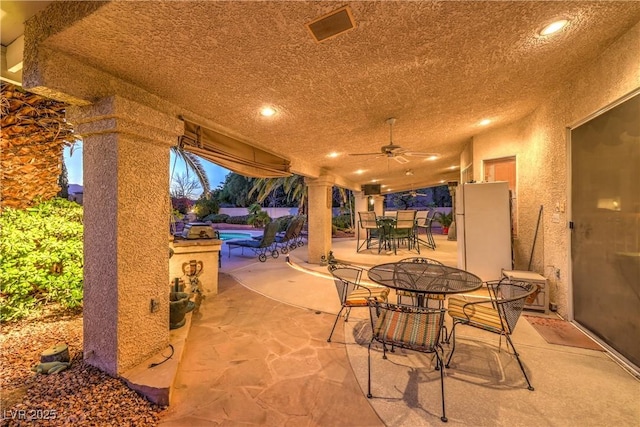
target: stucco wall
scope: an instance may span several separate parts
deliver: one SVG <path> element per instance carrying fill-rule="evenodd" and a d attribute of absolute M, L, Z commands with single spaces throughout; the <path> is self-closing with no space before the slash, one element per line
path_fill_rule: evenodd
<path fill-rule="evenodd" d="M 531 269 L 548 277 L 551 284 L 551 301 L 558 304 L 558 311 L 565 317 L 568 313 L 569 298 L 570 236 L 568 226 L 569 199 L 568 174 L 569 173 L 567 127 L 575 124 L 639 87 L 640 82 L 640 23 L 617 40 L 595 61 L 576 74 L 570 85 L 559 89 L 549 96 L 547 100 L 528 116 L 515 123 L 477 135 L 473 139 L 474 180 L 483 180 L 483 160 L 516 155 L 519 235 L 514 244 L 516 269 L 527 269 L 540 206 L 544 208 Z M 554 214 L 560 217 L 557 223 L 553 221 Z"/>

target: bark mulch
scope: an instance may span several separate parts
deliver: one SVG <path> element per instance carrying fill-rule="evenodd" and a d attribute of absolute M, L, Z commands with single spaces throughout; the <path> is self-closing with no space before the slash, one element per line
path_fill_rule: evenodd
<path fill-rule="evenodd" d="M 63 426 L 71 424 L 82 426 L 154 426 L 159 420 L 159 413 L 166 408 L 151 403 L 126 386 L 121 380 L 114 378 L 83 362 L 82 357 L 82 314 L 57 315 L 46 318 L 3 325 L 0 337 L 0 405 L 0 426 Z M 72 364 L 67 370 L 51 375 L 37 374 L 30 369 L 40 362 L 40 353 L 60 342 L 67 343 Z"/>

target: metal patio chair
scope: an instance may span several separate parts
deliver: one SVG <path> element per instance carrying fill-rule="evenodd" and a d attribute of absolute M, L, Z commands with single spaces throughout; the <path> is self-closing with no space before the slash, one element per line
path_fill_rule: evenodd
<path fill-rule="evenodd" d="M 453 321 L 452 331 L 447 338 L 447 344 L 453 339 L 453 345 L 446 364 L 447 369 L 455 351 L 455 330 L 458 325 L 467 325 L 500 335 L 499 349 L 502 336 L 506 336 L 507 348 L 510 345 L 530 390 L 535 390 L 529 380 L 519 356 L 510 337 L 514 330 L 524 307 L 526 299 L 539 291 L 539 286 L 532 283 L 520 281 L 513 281 L 506 278 L 497 281 L 487 282 L 487 287 L 490 297 L 489 301 L 483 300 L 470 302 L 463 299 L 452 297 L 448 299 L 448 312 Z"/>
<path fill-rule="evenodd" d="M 426 217 L 425 217 L 424 221 L 420 221 L 416 220 L 416 236 L 417 240 L 425 246 L 433 250 L 437 249 L 436 248 L 436 243 L 432 233 L 432 224 L 435 219 L 436 211 L 428 212 Z M 424 233 L 426 240 L 421 240 L 419 232 L 421 229 Z"/>
<path fill-rule="evenodd" d="M 277 233 L 275 239 L 275 246 L 276 250 L 279 250 L 282 254 L 286 254 L 290 251 L 298 247 L 296 240 L 296 238 L 299 234 L 302 228 L 303 222 L 304 224 L 304 219 L 300 217 L 293 217 L 289 222 L 286 229 L 283 233 Z"/>
<path fill-rule="evenodd" d="M 392 233 L 394 254 L 398 253 L 397 252 L 398 241 L 406 240 L 409 251 L 414 247 L 417 249 L 418 255 L 420 252 L 419 241 L 416 237 L 415 219 L 417 211 L 413 210 L 399 210 L 396 214 L 396 220 L 393 226 Z"/>
<path fill-rule="evenodd" d="M 372 211 L 364 211 L 358 212 L 359 218 L 359 225 L 357 228 L 357 252 L 361 251 L 364 246 L 366 249 L 370 249 L 372 240 L 375 238 L 378 230 L 378 223 L 376 213 Z M 362 243 L 360 243 L 360 233 L 361 229 L 364 229 L 365 237 Z"/>
<path fill-rule="evenodd" d="M 331 338 L 341 314 L 346 308 L 345 318 L 345 322 L 347 322 L 352 307 L 367 307 L 367 303 L 369 299 L 387 301 L 389 289 L 382 287 L 368 287 L 360 284 L 363 269 L 355 266 L 337 263 L 328 265 L 328 269 L 331 273 L 333 277 L 338 295 L 341 304 L 341 308 L 337 315 L 327 341 L 331 343 Z"/>
<path fill-rule="evenodd" d="M 440 377 L 442 408 L 441 421 L 447 422 L 445 407 L 444 386 L 444 353 L 440 343 L 440 335 L 444 321 L 445 309 L 432 309 L 421 307 L 398 305 L 390 304 L 371 299 L 369 304 L 372 333 L 372 337 L 368 347 L 368 382 L 367 397 L 372 399 L 371 386 L 371 346 L 375 340 L 383 345 L 383 359 L 386 359 L 386 346 L 390 344 L 392 348 L 399 347 L 418 352 L 435 354 L 436 362 L 435 368 L 440 371 Z"/>
<path fill-rule="evenodd" d="M 250 239 L 231 241 L 226 242 L 228 249 L 228 256 L 230 259 L 231 250 L 235 248 L 242 248 L 242 254 L 245 248 L 248 248 L 258 255 L 258 260 L 261 262 L 265 262 L 267 258 L 267 253 L 270 252 L 273 258 L 278 258 L 279 253 L 275 248 L 275 238 L 279 225 L 277 221 L 273 221 L 265 226 L 264 232 L 260 240 Z"/>

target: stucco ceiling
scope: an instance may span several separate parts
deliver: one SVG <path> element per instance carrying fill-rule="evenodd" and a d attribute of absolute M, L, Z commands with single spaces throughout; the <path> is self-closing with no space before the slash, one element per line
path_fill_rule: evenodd
<path fill-rule="evenodd" d="M 460 172 L 449 168 L 459 164 L 459 154 L 473 135 L 514 121 L 529 114 L 640 19 L 640 2 L 535 2 L 517 1 L 307 2 L 292 1 L 184 2 L 110 2 L 45 40 L 46 45 L 156 94 L 185 110 L 198 114 L 254 144 L 290 158 L 294 172 L 309 163 L 362 185 L 376 179 L 393 191 L 427 186 L 458 178 Z M 357 28 L 320 43 L 313 39 L 305 24 L 344 5 L 349 5 Z M 347 155 L 351 153 L 374 152 L 389 143 L 388 117 L 397 117 L 392 141 L 408 150 L 440 154 L 436 161 L 406 156 L 410 163 L 402 164 L 386 157 Z M 563 17 L 570 24 L 556 36 L 541 37 L 537 34 L 544 25 Z M 259 109 L 265 105 L 273 105 L 279 113 L 270 119 L 259 116 Z M 486 128 L 478 124 L 483 118 L 493 120 Z M 335 151 L 339 157 L 326 156 Z"/>

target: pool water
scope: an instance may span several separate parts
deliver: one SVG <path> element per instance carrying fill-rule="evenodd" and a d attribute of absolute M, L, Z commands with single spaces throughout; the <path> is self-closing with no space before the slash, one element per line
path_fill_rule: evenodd
<path fill-rule="evenodd" d="M 251 239 L 251 234 L 247 233 L 235 232 L 220 232 L 220 239 L 224 241 L 225 241 L 233 239 Z"/>

